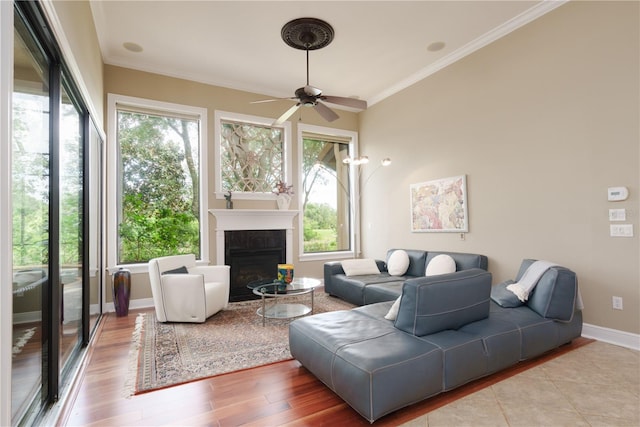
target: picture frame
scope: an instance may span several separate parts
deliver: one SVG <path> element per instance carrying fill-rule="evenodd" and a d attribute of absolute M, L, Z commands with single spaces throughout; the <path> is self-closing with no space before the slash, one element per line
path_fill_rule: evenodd
<path fill-rule="evenodd" d="M 411 232 L 468 232 L 468 209 L 467 198 L 466 175 L 461 175 L 417 183 L 410 185 L 411 216 Z"/>

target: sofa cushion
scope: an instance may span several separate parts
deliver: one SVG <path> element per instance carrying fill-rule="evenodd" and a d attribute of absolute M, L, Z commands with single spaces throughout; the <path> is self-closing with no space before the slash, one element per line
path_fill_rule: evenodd
<path fill-rule="evenodd" d="M 456 270 L 459 271 L 472 268 L 480 268 L 488 271 L 488 258 L 484 255 L 465 253 L 452 252 L 434 251 L 430 251 L 427 253 L 425 267 L 430 262 L 432 258 L 441 254 L 446 254 L 452 257 L 456 263 Z"/>
<path fill-rule="evenodd" d="M 562 267 L 552 267 L 543 274 L 526 303 L 528 307 L 544 318 L 567 322 L 571 320 L 576 308 L 576 301 L 578 290 L 578 286 L 576 274 L 572 271 Z"/>
<path fill-rule="evenodd" d="M 341 262 L 344 271 L 346 276 L 368 275 L 373 274 L 379 274 L 380 272 L 376 263 L 374 259 L 352 259 L 350 260 L 345 260 Z"/>
<path fill-rule="evenodd" d="M 437 255 L 437 256 L 430 260 L 426 267 L 425 272 L 425 276 L 430 276 L 442 274 L 452 273 L 456 271 L 456 264 L 454 260 L 451 256 L 445 254 Z"/>
<path fill-rule="evenodd" d="M 390 275 L 397 276 L 402 276 L 406 273 L 409 266 L 409 257 L 406 251 L 400 249 L 394 251 L 389 257 L 387 264 L 387 270 Z"/>
<path fill-rule="evenodd" d="M 520 301 L 518 297 L 514 293 L 507 289 L 507 286 L 515 282 L 512 280 L 508 280 L 503 282 L 492 287 L 491 294 L 491 299 L 502 307 L 509 308 L 517 307 L 523 305 L 524 303 Z"/>
<path fill-rule="evenodd" d="M 385 301 L 392 301 L 402 294 L 402 288 L 405 280 L 411 279 L 407 276 L 397 277 L 395 282 L 387 282 L 370 284 L 365 287 L 363 291 L 363 305 L 377 303 Z"/>
<path fill-rule="evenodd" d="M 456 265 L 454 259 L 448 255 L 442 254 L 433 258 L 426 267 L 425 276 L 432 276 L 442 274 L 452 273 L 456 271 Z M 402 294 L 400 295 L 385 317 L 388 320 L 396 320 Z"/>
<path fill-rule="evenodd" d="M 395 327 L 413 335 L 422 336 L 448 329 L 457 329 L 468 323 L 486 318 L 489 314 L 491 286 L 491 273 L 480 269 L 470 269 L 459 272 L 408 280 L 404 284 L 399 312 L 395 323 Z"/>
<path fill-rule="evenodd" d="M 527 306 L 541 316 L 550 319 L 566 322 L 570 322 L 573 318 L 579 293 L 576 273 L 564 267 L 555 266 L 546 271 L 539 280 L 526 303 Z M 524 259 L 516 276 L 516 281 L 519 281 L 527 270 L 536 260 L 534 259 Z"/>

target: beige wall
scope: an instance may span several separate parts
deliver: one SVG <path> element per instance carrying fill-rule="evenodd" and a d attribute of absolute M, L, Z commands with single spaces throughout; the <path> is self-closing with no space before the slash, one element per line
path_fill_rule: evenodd
<path fill-rule="evenodd" d="M 90 109 L 99 128 L 103 129 L 103 65 L 97 36 L 89 3 L 85 1 L 61 1 L 57 0 L 52 2 L 58 20 L 64 30 L 64 36 L 70 48 L 78 70 L 82 70 L 80 75 L 73 76 L 82 89 L 87 91 L 83 95 L 88 98 L 86 102 L 92 104 Z"/>
<path fill-rule="evenodd" d="M 639 2 L 571 2 L 409 88 L 371 107 L 360 116 L 360 152 L 379 157 L 390 156 L 393 160 L 392 168 L 378 171 L 367 184 L 363 198 L 363 249 L 366 257 L 383 257 L 388 248 L 395 247 L 486 253 L 494 283 L 514 277 L 523 258 L 548 259 L 577 271 L 585 307 L 585 323 L 632 333 L 640 333 L 639 222 L 639 116 Z M 463 174 L 467 176 L 470 229 L 464 241 L 455 233 L 410 233 L 409 184 Z M 608 208 L 627 208 L 627 223 L 633 223 L 634 238 L 609 238 Z M 623 202 L 608 202 L 606 195 L 609 186 L 628 186 L 631 197 Z M 613 295 L 624 297 L 624 311 L 612 310 Z"/>
<path fill-rule="evenodd" d="M 104 82 L 104 94 L 111 93 L 206 108 L 208 112 L 208 165 L 214 165 L 214 114 L 216 110 L 273 118 L 279 117 L 292 103 L 287 101 L 256 104 L 250 104 L 254 101 L 267 98 L 263 95 L 245 92 L 123 68 L 105 64 Z M 357 117 L 355 113 L 343 111 L 337 111 L 341 118 L 331 123 L 324 122 L 313 110 L 302 109 L 303 123 L 353 131 L 357 129 Z M 322 275 L 322 261 L 300 262 L 298 258 L 298 229 L 294 233 L 294 262 L 297 274 L 318 277 Z M 132 276 L 132 298 L 150 298 L 151 294 L 148 276 L 144 274 L 137 274 Z M 276 201 L 260 201 L 234 200 L 234 209 L 276 209 Z M 292 117 L 293 159 L 293 177 L 295 183 L 298 179 L 299 168 L 296 162 L 298 151 L 296 143 L 298 112 Z M 225 199 L 216 199 L 214 195 L 214 174 L 210 172 L 208 181 L 209 193 L 209 209 L 224 209 Z M 212 260 L 216 251 L 215 244 L 215 219 L 209 214 L 209 253 Z M 298 202 L 298 194 L 295 194 L 291 206 L 293 210 Z M 107 206 L 108 211 L 114 208 Z"/>
<path fill-rule="evenodd" d="M 495 283 L 514 276 L 522 258 L 551 259 L 577 271 L 585 304 L 586 323 L 635 333 L 640 333 L 639 222 L 639 60 L 638 2 L 571 2 L 402 92 L 379 103 L 362 114 L 341 113 L 342 118 L 331 126 L 360 132 L 361 152 L 375 159 L 390 156 L 394 161 L 390 169 L 379 169 L 368 182 L 362 199 L 364 256 L 382 257 L 390 246 L 487 253 Z M 276 118 L 286 103 L 248 104 L 262 96 L 110 66 L 102 67 L 88 2 L 53 2 L 95 108 L 102 115 L 106 92 L 199 106 L 208 108 L 210 130 L 215 109 Z M 409 221 L 409 184 L 460 174 L 467 174 L 470 230 L 463 241 L 458 234 L 411 233 Z M 607 210 L 613 208 L 627 208 L 628 222 L 634 225 L 635 238 L 609 238 Z M 624 185 L 630 189 L 629 200 L 616 203 L 606 201 L 606 187 Z M 133 299 L 150 297 L 147 277 L 134 277 Z M 309 275 L 321 276 L 321 262 L 297 263 L 297 271 Z M 611 307 L 611 295 L 624 297 L 624 311 L 614 311 Z M 305 112 L 304 123 L 327 125 L 310 112 Z M 214 253 L 215 220 L 210 218 L 210 253 Z M 273 207 L 237 200 L 235 208 Z M 224 201 L 210 198 L 209 208 L 222 208 Z M 209 132 L 209 144 L 213 144 L 213 132 Z M 214 188 L 211 174 L 209 188 Z"/>

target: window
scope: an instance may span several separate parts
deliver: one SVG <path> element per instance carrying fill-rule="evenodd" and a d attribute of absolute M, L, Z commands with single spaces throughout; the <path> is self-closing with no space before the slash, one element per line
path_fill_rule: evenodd
<path fill-rule="evenodd" d="M 110 250 L 110 265 L 141 264 L 155 257 L 187 253 L 194 253 L 199 260 L 208 258 L 206 233 L 206 169 L 201 160 L 206 158 L 204 150 L 206 110 L 198 108 L 113 95 L 109 95 L 110 150 L 114 153 L 110 157 L 110 177 L 114 177 L 115 192 L 111 192 L 113 210 L 117 213 L 111 218 L 116 250 Z"/>
<path fill-rule="evenodd" d="M 290 143 L 290 123 L 275 127 L 271 126 L 273 119 L 250 116 L 218 111 L 215 116 L 216 136 L 216 191 L 218 199 L 231 190 L 234 198 L 249 199 L 269 199 L 274 197 L 272 192 L 279 181 L 289 182 L 291 166 L 289 161 Z"/>
<path fill-rule="evenodd" d="M 343 163 L 344 158 L 353 157 L 358 137 L 352 132 L 300 124 L 299 129 L 300 159 L 301 169 L 300 200 L 302 213 L 301 217 L 301 241 L 302 255 L 306 257 L 316 256 L 326 258 L 328 253 L 340 254 L 341 256 L 355 252 L 356 241 L 354 233 L 357 228 L 356 186 L 352 179 L 350 165 Z"/>

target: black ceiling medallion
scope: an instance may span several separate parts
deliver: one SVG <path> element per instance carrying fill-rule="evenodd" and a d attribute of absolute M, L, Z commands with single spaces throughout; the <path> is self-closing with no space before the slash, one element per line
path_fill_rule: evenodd
<path fill-rule="evenodd" d="M 281 30 L 281 36 L 287 45 L 300 50 L 315 50 L 320 49 L 330 44 L 334 36 L 334 31 L 330 24 L 322 20 L 315 18 L 298 18 L 286 23 Z"/>

